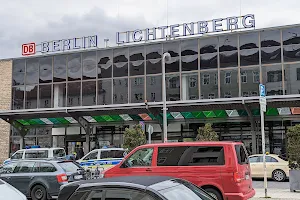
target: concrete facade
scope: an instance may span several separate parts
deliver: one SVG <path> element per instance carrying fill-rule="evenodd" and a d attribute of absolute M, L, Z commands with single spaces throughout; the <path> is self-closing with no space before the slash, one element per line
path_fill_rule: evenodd
<path fill-rule="evenodd" d="M 0 60 L 0 110 L 10 110 L 11 108 L 11 101 L 12 75 L 12 60 Z M 9 152 L 9 146 L 10 128 L 10 124 L 1 119 L 0 122 L 0 162 L 8 158 Z"/>

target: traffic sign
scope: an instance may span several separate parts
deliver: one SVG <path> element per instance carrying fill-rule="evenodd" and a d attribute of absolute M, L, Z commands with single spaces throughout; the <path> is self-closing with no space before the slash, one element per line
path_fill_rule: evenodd
<path fill-rule="evenodd" d="M 152 125 L 148 125 L 148 129 L 147 130 L 149 134 L 152 134 L 153 132 L 153 126 Z"/>
<path fill-rule="evenodd" d="M 265 85 L 261 84 L 259 85 L 260 97 L 265 97 L 266 96 L 265 89 Z"/>

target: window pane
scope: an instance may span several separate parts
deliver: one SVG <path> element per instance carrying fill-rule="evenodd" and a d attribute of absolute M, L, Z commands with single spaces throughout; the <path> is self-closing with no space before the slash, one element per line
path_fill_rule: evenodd
<path fill-rule="evenodd" d="M 114 63 L 113 74 L 114 77 L 119 77 L 128 76 L 128 62 L 120 62 L 118 63 Z"/>
<path fill-rule="evenodd" d="M 26 84 L 37 84 L 39 79 L 39 60 L 37 59 L 28 59 L 26 63 Z"/>
<path fill-rule="evenodd" d="M 140 61 L 145 59 L 145 46 L 141 46 L 139 47 L 135 47 L 129 48 L 130 60 L 131 61 Z"/>
<path fill-rule="evenodd" d="M 198 86 L 198 73 L 194 73 L 192 74 L 182 74 L 182 100 L 192 100 L 199 99 Z"/>
<path fill-rule="evenodd" d="M 35 164 L 35 162 L 22 162 L 18 163 L 18 164 L 14 171 L 16 173 L 27 173 L 32 172 Z"/>
<path fill-rule="evenodd" d="M 238 78 L 238 74 L 236 69 L 232 70 L 221 70 L 220 75 L 221 93 L 221 98 L 227 98 L 238 97 L 239 93 Z"/>
<path fill-rule="evenodd" d="M 48 150 L 31 150 L 29 151 L 25 151 L 25 158 L 48 158 Z"/>
<path fill-rule="evenodd" d="M 52 92 L 52 85 L 40 85 L 39 88 L 39 108 L 50 108 L 52 107 L 51 100 L 52 100 L 51 96 Z"/>
<path fill-rule="evenodd" d="M 151 166 L 152 162 L 153 148 L 146 148 L 138 150 L 129 157 L 126 161 L 128 161 L 125 163 L 129 166 L 128 167 L 147 166 Z"/>
<path fill-rule="evenodd" d="M 128 103 L 128 79 L 126 78 L 122 78 L 124 79 L 114 79 L 113 82 L 113 104 L 123 104 Z"/>
<path fill-rule="evenodd" d="M 227 51 L 225 52 L 221 52 L 220 55 L 220 68 L 235 67 L 239 66 L 238 65 L 238 55 L 237 51 Z"/>
<path fill-rule="evenodd" d="M 68 101 L 67 105 L 68 107 L 75 106 L 80 106 L 81 99 L 80 98 L 80 93 L 81 83 L 79 82 L 69 82 L 68 84 L 67 91 L 68 89 L 67 94 L 68 94 L 67 103 Z"/>
<path fill-rule="evenodd" d="M 112 50 L 106 50 L 104 51 L 97 51 L 98 65 L 98 78 L 111 78 L 112 76 Z"/>
<path fill-rule="evenodd" d="M 275 95 L 281 95 L 283 94 L 282 81 L 282 66 L 280 65 L 274 65 L 270 66 L 262 66 L 262 74 L 263 80 L 262 80 L 266 87 L 266 91 L 268 96 Z"/>
<path fill-rule="evenodd" d="M 56 170 L 56 168 L 50 163 L 40 163 L 39 172 L 55 172 Z"/>
<path fill-rule="evenodd" d="M 181 56 L 198 55 L 198 40 L 184 40 L 186 41 L 181 41 Z"/>
<path fill-rule="evenodd" d="M 247 33 L 245 34 L 240 34 L 239 39 L 240 37 L 240 48 L 241 50 L 246 49 L 258 48 L 259 47 L 258 34 L 259 33 Z"/>
<path fill-rule="evenodd" d="M 279 47 L 266 47 L 261 49 L 261 56 L 262 62 L 263 64 L 276 63 L 280 63 L 281 61 L 281 48 Z"/>
<path fill-rule="evenodd" d="M 53 89 L 53 95 L 54 99 L 53 101 L 54 107 L 65 107 L 66 105 L 66 84 L 64 83 L 60 84 L 54 84 Z"/>
<path fill-rule="evenodd" d="M 83 80 L 91 79 L 95 79 L 97 77 L 96 66 L 96 51 L 91 51 L 93 52 L 88 52 L 82 53 L 83 65 L 82 70 L 82 74 Z"/>
<path fill-rule="evenodd" d="M 285 81 L 285 89 L 286 94 L 300 94 L 300 64 L 298 63 L 296 64 L 285 64 L 284 67 L 286 80 Z"/>
<path fill-rule="evenodd" d="M 219 39 L 219 47 L 220 45 L 219 50 L 220 52 L 229 51 L 237 50 L 238 46 L 237 45 L 237 35 L 228 35 L 224 36 L 220 36 Z"/>
<path fill-rule="evenodd" d="M 86 82 L 82 82 L 82 106 L 87 106 L 96 105 L 96 81 L 90 81 Z"/>
<path fill-rule="evenodd" d="M 167 101 L 179 101 L 180 99 L 180 80 L 179 75 L 175 74 L 177 75 L 167 75 L 166 78 L 166 97 Z"/>
<path fill-rule="evenodd" d="M 68 56 L 68 80 L 71 81 L 77 80 L 81 80 L 81 54 L 72 54 Z"/>
<path fill-rule="evenodd" d="M 143 60 L 140 60 L 136 61 L 131 61 L 130 64 L 130 76 L 143 75 L 144 75 L 145 62 Z"/>
<path fill-rule="evenodd" d="M 102 151 L 100 157 L 101 159 L 114 158 L 124 158 L 125 152 L 126 151 L 120 150 L 109 150 L 107 151 Z"/>
<path fill-rule="evenodd" d="M 166 70 L 165 68 L 166 72 L 166 73 L 177 72 L 179 72 L 179 57 L 171 57 L 171 58 L 166 60 L 166 66 L 165 64 Z"/>
<path fill-rule="evenodd" d="M 22 85 L 24 84 L 25 72 L 25 60 L 14 60 L 13 63 L 13 76 L 12 80 L 13 78 L 12 84 L 15 85 Z"/>
<path fill-rule="evenodd" d="M 25 102 L 25 109 L 32 109 L 37 108 L 37 93 L 38 89 L 37 85 L 26 85 Z"/>
<path fill-rule="evenodd" d="M 99 80 L 98 83 L 98 105 L 107 105 L 112 104 L 112 81 L 110 80 Z"/>
<path fill-rule="evenodd" d="M 200 55 L 200 69 L 214 69 L 218 68 L 218 62 L 217 53 L 209 53 L 211 54 L 206 54 Z"/>
<path fill-rule="evenodd" d="M 261 41 L 261 47 L 267 47 L 276 46 L 280 46 L 280 30 L 273 30 L 271 31 L 261 31 L 260 35 Z"/>
<path fill-rule="evenodd" d="M 259 88 L 258 86 L 260 82 L 260 71 L 259 67 L 255 67 L 253 68 L 249 68 L 241 69 L 241 86 L 242 96 L 246 97 L 253 96 L 258 96 L 259 92 L 258 89 Z"/>
<path fill-rule="evenodd" d="M 17 87 L 13 87 L 12 89 L 13 105 L 13 110 L 22 109 L 24 109 L 24 94 L 25 86 L 19 86 Z"/>
<path fill-rule="evenodd" d="M 162 73 L 162 59 L 160 58 L 158 59 L 151 59 L 147 60 L 146 65 L 146 73 L 149 74 L 155 74 Z"/>
<path fill-rule="evenodd" d="M 164 52 L 169 52 L 172 58 L 173 57 L 178 57 L 179 55 L 179 44 L 181 43 L 177 42 L 172 42 L 174 41 L 170 42 L 163 43 L 163 52 L 166 53 Z"/>
<path fill-rule="evenodd" d="M 149 59 L 156 59 L 160 58 L 161 60 L 162 56 L 162 44 L 157 44 L 153 45 L 148 45 L 144 48 L 146 48 L 146 57 L 147 61 Z"/>
<path fill-rule="evenodd" d="M 259 63 L 259 49 L 244 49 L 246 50 L 241 50 L 240 53 L 240 62 L 241 66 L 254 65 L 258 65 Z"/>
<path fill-rule="evenodd" d="M 113 62 L 116 63 L 128 62 L 128 48 L 123 48 L 119 49 L 114 49 L 113 52 L 114 58 Z"/>
<path fill-rule="evenodd" d="M 198 70 L 198 55 L 196 54 L 197 55 L 183 56 L 181 57 L 182 71 L 187 71 Z"/>
<path fill-rule="evenodd" d="M 213 38 L 201 39 L 199 40 L 200 46 L 200 54 L 204 54 L 217 52 L 218 50 L 219 45 L 217 44 L 219 44 L 218 39 L 218 37 L 211 37 Z"/>
<path fill-rule="evenodd" d="M 283 29 L 282 31 L 283 45 L 298 44 L 300 44 L 300 27 L 295 27 L 293 28 Z"/>
<path fill-rule="evenodd" d="M 146 82 L 147 100 L 149 102 L 157 102 L 162 101 L 162 76 L 160 75 L 158 76 L 148 76 Z"/>
<path fill-rule="evenodd" d="M 201 77 L 200 81 L 201 85 L 201 99 L 212 99 L 219 98 L 218 95 L 218 71 L 216 70 L 212 70 L 214 71 L 200 72 Z"/>
<path fill-rule="evenodd" d="M 55 82 L 59 82 L 66 81 L 66 75 L 67 77 L 66 68 L 67 56 L 65 55 L 61 55 L 59 56 L 55 56 L 54 59 L 54 63 L 53 80 Z"/>
<path fill-rule="evenodd" d="M 39 82 L 42 83 L 51 83 L 52 81 L 52 57 L 44 57 L 39 60 L 40 71 L 40 75 Z"/>
<path fill-rule="evenodd" d="M 286 45 L 288 46 L 283 46 L 283 50 L 284 62 L 288 62 L 299 61 L 300 59 L 300 45 Z"/>
<path fill-rule="evenodd" d="M 144 95 L 145 94 L 144 89 L 144 77 L 137 77 L 135 78 L 131 78 L 131 103 L 141 103 L 145 102 Z"/>

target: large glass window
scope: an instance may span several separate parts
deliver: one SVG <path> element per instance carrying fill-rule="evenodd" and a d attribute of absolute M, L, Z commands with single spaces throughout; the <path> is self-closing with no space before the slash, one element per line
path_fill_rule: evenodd
<path fill-rule="evenodd" d="M 144 46 L 140 46 L 142 47 L 137 47 L 129 48 L 130 60 L 130 76 L 140 75 L 144 75 L 144 71 L 145 65 L 144 66 L 145 54 L 145 50 Z"/>
<path fill-rule="evenodd" d="M 300 44 L 300 27 L 295 27 L 291 28 L 283 29 L 282 32 L 283 45 Z"/>
<path fill-rule="evenodd" d="M 220 52 L 229 51 L 234 51 L 238 49 L 238 45 L 236 44 L 238 44 L 237 35 L 233 34 L 235 35 L 228 35 L 220 36 L 219 39 L 219 50 Z"/>
<path fill-rule="evenodd" d="M 199 40 L 200 46 L 200 54 L 214 53 L 218 51 L 219 44 L 218 39 L 218 37 L 210 37 L 212 38 L 201 39 Z"/>
<path fill-rule="evenodd" d="M 298 63 L 296 64 L 285 64 L 284 66 L 285 78 L 286 76 L 285 85 L 285 93 L 288 94 L 300 94 L 300 64 Z"/>
<path fill-rule="evenodd" d="M 182 71 L 187 71 L 198 70 L 198 40 L 186 40 L 181 42 L 181 59 Z"/>
<path fill-rule="evenodd" d="M 238 97 L 239 93 L 238 78 L 238 74 L 236 69 L 232 69 L 230 70 L 221 70 L 220 75 L 221 93 L 221 98 L 227 98 Z"/>
<path fill-rule="evenodd" d="M 162 45 L 160 44 L 157 44 L 153 45 L 148 45 L 144 48 L 146 48 L 146 60 L 147 58 L 146 67 L 146 73 L 149 74 L 155 74 L 162 73 L 162 65 L 161 61 L 162 57 Z"/>
<path fill-rule="evenodd" d="M 270 66 L 262 66 L 262 72 L 263 84 L 265 84 L 267 93 L 268 96 L 275 95 L 282 95 L 283 93 L 282 74 L 282 66 L 280 65 L 272 65 Z"/>
<path fill-rule="evenodd" d="M 91 79 L 95 79 L 97 77 L 96 60 L 96 51 L 90 51 L 92 52 L 88 52 L 82 53 L 82 58 L 83 62 L 82 73 L 83 80 Z"/>
<path fill-rule="evenodd" d="M 66 81 L 67 71 L 66 73 L 67 56 L 65 55 L 59 55 L 61 56 L 56 56 L 54 57 L 53 74 L 53 81 L 55 82 L 59 82 Z"/>
<path fill-rule="evenodd" d="M 146 80 L 146 93 L 147 91 L 146 97 L 148 98 L 146 98 L 148 102 L 157 102 L 162 101 L 162 76 L 160 75 L 156 76 L 148 76 Z"/>
<path fill-rule="evenodd" d="M 98 78 L 111 78 L 112 76 L 112 50 L 105 50 L 101 51 L 97 51 L 98 65 L 98 70 L 97 68 L 98 74 Z"/>
<path fill-rule="evenodd" d="M 39 88 L 39 108 L 51 108 L 52 106 L 52 102 L 51 104 L 52 98 L 51 99 L 52 95 L 52 85 L 40 85 Z"/>
<path fill-rule="evenodd" d="M 168 42 L 163 44 L 163 52 L 169 52 L 171 56 L 171 59 L 167 60 L 166 63 L 166 73 L 175 72 L 179 72 L 179 54 L 180 56 L 179 49 L 179 42 Z"/>
<path fill-rule="evenodd" d="M 217 53 L 211 53 L 207 54 L 204 54 L 200 55 L 200 69 L 217 69 L 218 67 L 218 58 Z"/>
<path fill-rule="evenodd" d="M 68 56 L 68 80 L 71 81 L 77 80 L 81 80 L 81 54 L 77 53 L 76 54 L 72 54 Z"/>
<path fill-rule="evenodd" d="M 39 79 L 39 60 L 37 59 L 29 59 L 27 60 L 26 61 L 26 84 L 37 84 Z"/>
<path fill-rule="evenodd" d="M 252 68 L 247 68 L 241 69 L 241 90 L 242 94 L 240 94 L 244 97 L 253 96 L 258 96 L 259 92 L 258 90 L 260 81 L 260 71 L 259 67 L 250 67 Z"/>
<path fill-rule="evenodd" d="M 198 88 L 199 90 L 198 83 L 198 73 L 191 73 L 187 74 L 182 74 L 182 100 L 192 100 L 199 99 L 199 95 Z"/>
<path fill-rule="evenodd" d="M 107 105 L 112 104 L 112 81 L 111 79 L 107 79 L 105 80 L 98 80 L 98 105 Z"/>
<path fill-rule="evenodd" d="M 279 46 L 274 46 L 272 47 L 265 47 L 261 48 L 261 54 L 262 64 L 279 63 L 281 62 L 281 47 Z"/>
<path fill-rule="evenodd" d="M 24 109 L 24 94 L 25 86 L 16 86 L 18 87 L 13 87 L 12 90 L 12 105 L 13 107 L 11 108 L 15 110 L 20 109 Z"/>
<path fill-rule="evenodd" d="M 38 100 L 37 98 L 38 86 L 36 85 L 26 85 L 25 88 L 26 89 L 25 96 L 25 109 L 32 109 L 37 108 L 37 104 Z"/>
<path fill-rule="evenodd" d="M 283 48 L 284 62 L 287 62 L 300 61 L 300 45 L 296 44 L 291 44 L 293 45 L 284 45 Z"/>
<path fill-rule="evenodd" d="M 210 71 L 204 71 L 200 72 L 200 76 L 201 92 L 201 98 L 204 99 L 214 99 L 219 97 L 218 94 L 218 72 L 217 70 L 214 70 Z"/>
<path fill-rule="evenodd" d="M 96 105 L 96 81 L 89 81 L 85 82 L 82 82 L 82 106 L 87 106 Z"/>
<path fill-rule="evenodd" d="M 53 101 L 54 107 L 65 107 L 66 105 L 66 84 L 64 83 L 60 83 L 62 84 L 54 84 L 53 87 L 53 95 L 54 99 Z"/>
<path fill-rule="evenodd" d="M 239 35 L 240 43 L 239 42 L 240 48 L 240 50 L 247 49 L 255 49 L 259 47 L 259 43 L 258 32 L 253 32 L 255 33 L 251 33 L 241 34 Z"/>
<path fill-rule="evenodd" d="M 171 75 L 167 75 L 166 78 L 166 97 L 167 101 L 179 101 L 180 99 L 180 78 L 178 74 L 173 74 Z"/>
<path fill-rule="evenodd" d="M 254 65 L 258 65 L 259 63 L 259 49 L 257 48 L 253 48 L 255 49 L 248 49 L 240 50 L 240 65 L 243 66 Z"/>
<path fill-rule="evenodd" d="M 135 77 L 130 79 L 131 81 L 131 88 L 130 86 L 131 94 L 131 103 L 141 103 L 145 102 L 144 97 L 145 92 L 144 91 L 144 77 Z"/>
<path fill-rule="evenodd" d="M 128 78 L 122 78 L 120 79 L 114 79 L 113 82 L 113 104 L 124 104 L 128 103 Z"/>
<path fill-rule="evenodd" d="M 276 46 L 280 46 L 280 36 L 281 38 L 280 34 L 280 30 L 267 30 L 265 31 L 261 31 L 260 33 L 261 43 L 261 47 L 267 47 Z"/>
<path fill-rule="evenodd" d="M 52 57 L 44 57 L 39 60 L 40 71 L 39 82 L 42 83 L 51 83 L 52 81 Z"/>
<path fill-rule="evenodd" d="M 22 85 L 24 84 L 25 72 L 25 60 L 14 60 L 13 63 L 13 70 L 12 79 L 13 79 L 12 83 L 13 87 L 15 85 Z"/>
<path fill-rule="evenodd" d="M 124 48 L 120 49 L 115 49 L 113 52 L 114 56 L 114 60 L 113 75 L 115 77 L 119 77 L 128 76 L 128 48 Z"/>
<path fill-rule="evenodd" d="M 80 90 L 81 88 L 81 82 L 69 82 L 68 85 L 67 90 L 68 90 L 67 94 L 68 94 L 67 102 L 67 106 L 71 107 L 72 106 L 80 106 L 81 104 Z"/>
<path fill-rule="evenodd" d="M 220 68 L 235 67 L 239 66 L 238 65 L 238 52 L 236 51 L 227 51 L 223 52 L 220 52 Z"/>

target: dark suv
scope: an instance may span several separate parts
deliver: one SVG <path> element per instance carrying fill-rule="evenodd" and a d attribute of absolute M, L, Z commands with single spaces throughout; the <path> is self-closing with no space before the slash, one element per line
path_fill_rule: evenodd
<path fill-rule="evenodd" d="M 59 192 L 60 186 L 65 184 L 69 182 L 80 180 L 86 180 L 86 175 L 84 169 L 80 167 L 77 163 L 70 161 L 48 160 L 23 160 L 15 162 L 0 167 L 0 178 L 13 186 L 23 193 L 28 197 L 32 198 L 32 200 L 45 200 L 51 198 L 57 198 Z"/>

